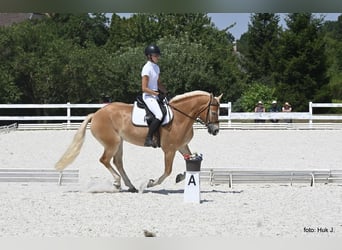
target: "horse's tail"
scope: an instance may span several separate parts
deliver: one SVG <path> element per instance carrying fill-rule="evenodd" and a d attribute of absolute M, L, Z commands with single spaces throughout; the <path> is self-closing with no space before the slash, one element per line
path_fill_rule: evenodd
<path fill-rule="evenodd" d="M 86 118 L 82 123 L 74 137 L 72 142 L 66 151 L 63 155 L 55 165 L 55 169 L 59 171 L 61 171 L 74 161 L 79 154 L 82 146 L 84 142 L 85 134 L 86 129 L 87 125 L 93 117 L 94 114 L 89 114 Z"/>

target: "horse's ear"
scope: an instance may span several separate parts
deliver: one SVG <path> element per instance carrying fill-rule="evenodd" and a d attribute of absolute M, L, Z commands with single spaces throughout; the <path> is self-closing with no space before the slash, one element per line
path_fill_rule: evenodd
<path fill-rule="evenodd" d="M 223 92 L 220 96 L 216 97 L 219 101 L 220 101 L 223 95 Z"/>

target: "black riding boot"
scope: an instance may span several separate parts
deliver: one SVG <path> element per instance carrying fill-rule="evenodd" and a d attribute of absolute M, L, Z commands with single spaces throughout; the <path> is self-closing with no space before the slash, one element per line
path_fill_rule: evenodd
<path fill-rule="evenodd" d="M 153 143 L 153 135 L 155 131 L 159 128 L 161 121 L 158 119 L 154 119 L 151 123 L 149 127 L 148 133 L 145 141 L 144 146 L 150 146 L 157 147 L 157 145 L 154 141 Z"/>

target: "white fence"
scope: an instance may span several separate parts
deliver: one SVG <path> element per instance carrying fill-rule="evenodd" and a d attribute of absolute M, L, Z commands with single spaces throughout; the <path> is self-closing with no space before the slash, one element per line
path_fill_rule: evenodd
<path fill-rule="evenodd" d="M 221 109 L 227 109 L 226 115 L 220 115 L 221 124 L 226 124 L 227 126 L 231 126 L 233 121 L 236 124 L 247 121 L 253 121 L 257 119 L 262 120 L 269 120 L 273 119 L 284 120 L 298 120 L 307 121 L 309 125 L 314 121 L 324 121 L 334 123 L 342 121 L 342 114 L 327 114 L 325 115 L 313 114 L 313 108 L 342 108 L 342 103 L 309 103 L 309 112 L 277 112 L 273 113 L 269 112 L 260 113 L 252 112 L 232 112 L 232 105 L 230 101 L 229 103 L 222 103 L 220 106 Z M 5 116 L 0 114 L 0 121 L 9 121 L 16 122 L 25 121 L 26 124 L 29 121 L 59 121 L 63 124 L 67 124 L 67 128 L 73 125 L 72 121 L 77 122 L 84 120 L 86 116 L 76 116 L 72 115 L 72 109 L 84 109 L 86 108 L 99 109 L 107 104 L 74 104 L 69 103 L 65 104 L 0 104 L 0 110 L 7 109 L 65 109 L 65 115 L 53 116 L 43 116 L 33 115 L 27 116 L 13 115 Z M 286 126 L 284 123 L 280 123 L 277 127 Z M 267 127 L 267 125 L 260 125 L 254 124 L 258 126 Z M 48 124 L 53 127 L 58 125 L 54 124 Z"/>
<path fill-rule="evenodd" d="M 17 126 L 17 123 L 13 123 L 13 124 L 2 126 L 0 126 L 0 133 L 6 133 L 10 132 L 14 130 L 16 130 Z"/>
<path fill-rule="evenodd" d="M 322 183 L 326 184 L 331 183 L 342 183 L 342 170 L 330 170 L 326 169 L 318 170 L 256 170 L 240 169 L 218 168 L 203 168 L 200 173 L 200 177 L 202 181 L 208 182 L 212 185 L 223 184 L 229 184 L 229 187 L 233 187 L 233 183 L 236 184 L 254 184 L 277 183 L 290 184 L 291 186 L 296 183 L 305 183 L 309 184 L 313 186 L 317 183 Z"/>
<path fill-rule="evenodd" d="M 221 104 L 221 108 L 228 108 L 228 116 L 220 116 L 220 120 L 227 120 L 229 124 L 233 121 L 250 120 L 269 120 L 273 119 L 284 120 L 307 120 L 310 124 L 314 121 L 342 121 L 342 111 L 340 115 L 334 115 L 330 114 L 326 115 L 313 114 L 313 108 L 342 108 L 342 103 L 315 103 L 309 102 L 309 112 L 232 112 L 232 105 L 230 101 L 229 103 L 225 104 Z"/>
<path fill-rule="evenodd" d="M 69 102 L 66 104 L 0 104 L 0 109 L 57 109 L 66 109 L 66 116 L 0 116 L 0 120 L 7 121 L 66 121 L 69 125 L 73 121 L 80 121 L 84 120 L 86 116 L 73 116 L 71 113 L 72 109 L 93 108 L 97 109 L 102 107 L 107 104 L 70 104 Z"/>

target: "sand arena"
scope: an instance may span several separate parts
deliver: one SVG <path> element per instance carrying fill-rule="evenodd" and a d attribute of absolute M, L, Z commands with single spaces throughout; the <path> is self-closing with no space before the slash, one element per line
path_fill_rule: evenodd
<path fill-rule="evenodd" d="M 50 236 L 65 237 L 69 236 L 86 237 L 144 237 L 144 229 L 153 232 L 157 237 L 220 236 L 225 237 L 236 236 L 267 237 L 342 237 L 342 184 L 321 184 L 311 187 L 305 184 L 289 185 L 270 184 L 236 185 L 231 189 L 226 185 L 211 186 L 207 182 L 201 185 L 201 204 L 189 204 L 183 202 L 184 183 L 175 183 L 175 176 L 185 170 L 185 164 L 181 154 L 176 155 L 172 175 L 162 184 L 142 193 L 114 193 L 106 192 L 92 193 L 91 191 L 110 191 L 112 176 L 98 161 L 102 153 L 102 146 L 87 132 L 85 143 L 79 156 L 69 168 L 80 169 L 80 181 L 78 185 L 68 185 L 60 187 L 53 184 L 0 183 L 0 198 L 2 202 L 0 209 L 0 236 L 18 236 L 23 237 Z M 268 131 L 239 131 L 223 130 L 215 137 L 210 135 L 204 130 L 195 130 L 195 135 L 189 146 L 193 152 L 203 153 L 202 167 L 219 167 L 259 169 L 342 169 L 342 156 L 340 152 L 342 144 L 341 131 L 337 130 L 316 131 L 310 130 L 298 131 L 294 130 Z M 0 168 L 52 168 L 70 143 L 75 131 L 48 131 L 16 131 L 0 135 Z M 125 143 L 124 148 L 124 162 L 126 171 L 133 184 L 137 186 L 151 178 L 159 177 L 163 170 L 163 154 L 160 149 L 138 147 Z"/>

